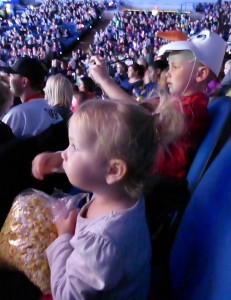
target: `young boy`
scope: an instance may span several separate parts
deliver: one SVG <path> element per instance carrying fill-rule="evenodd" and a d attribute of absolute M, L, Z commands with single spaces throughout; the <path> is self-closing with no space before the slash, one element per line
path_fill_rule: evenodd
<path fill-rule="evenodd" d="M 169 53 L 169 70 L 166 74 L 167 82 L 171 97 L 179 98 L 179 106 L 185 116 L 185 135 L 174 144 L 169 145 L 164 154 L 161 148 L 160 150 L 161 154 L 158 158 L 157 163 L 154 169 L 159 171 L 163 175 L 181 178 L 186 175 L 198 147 L 209 125 L 209 117 L 207 107 L 208 100 L 203 92 L 211 78 L 219 74 L 226 48 L 226 42 L 217 34 L 208 30 L 204 30 L 186 41 L 180 41 L 172 42 L 161 47 L 159 52 L 159 56 Z M 122 91 L 107 74 L 105 66 L 100 57 L 94 57 L 94 64 L 90 64 L 90 74 L 94 79 L 103 89 L 109 97 L 129 101 L 134 101 L 134 99 Z"/>
<path fill-rule="evenodd" d="M 186 41 L 181 41 L 173 42 L 163 46 L 159 52 L 159 56 L 169 52 L 169 70 L 166 74 L 168 87 L 171 95 L 179 97 L 180 104 L 185 117 L 185 135 L 174 145 L 170 145 L 169 152 L 164 157 L 160 157 L 156 167 L 162 174 L 167 175 L 181 177 L 185 176 L 188 170 L 199 145 L 206 131 L 209 124 L 209 117 L 207 107 L 208 100 L 204 93 L 208 83 L 214 76 L 218 76 L 221 69 L 226 47 L 226 42 L 220 36 L 213 32 L 204 29 L 202 32 Z"/>

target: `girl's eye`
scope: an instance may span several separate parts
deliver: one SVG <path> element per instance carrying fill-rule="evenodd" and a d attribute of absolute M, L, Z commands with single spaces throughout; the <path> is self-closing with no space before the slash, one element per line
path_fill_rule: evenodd
<path fill-rule="evenodd" d="M 74 144 L 70 144 L 70 146 L 73 150 L 78 151 L 79 150 Z"/>

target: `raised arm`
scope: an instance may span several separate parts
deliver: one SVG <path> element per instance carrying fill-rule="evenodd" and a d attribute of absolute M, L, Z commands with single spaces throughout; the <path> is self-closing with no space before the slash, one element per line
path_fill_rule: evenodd
<path fill-rule="evenodd" d="M 91 61 L 89 67 L 89 74 L 96 84 L 98 84 L 107 95 L 109 98 L 123 101 L 137 103 L 136 100 L 117 85 L 113 79 L 109 76 L 108 68 L 103 58 L 95 56 L 90 59 L 92 60 Z"/>

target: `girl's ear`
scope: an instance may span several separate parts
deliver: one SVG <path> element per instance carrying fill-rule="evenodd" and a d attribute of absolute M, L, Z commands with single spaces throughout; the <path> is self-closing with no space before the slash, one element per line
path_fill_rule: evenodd
<path fill-rule="evenodd" d="M 119 159 L 113 159 L 111 160 L 110 160 L 108 168 L 106 177 L 106 181 L 108 185 L 115 183 L 121 180 L 125 175 L 127 171 L 127 165 L 123 160 Z"/>
<path fill-rule="evenodd" d="M 199 66 L 197 71 L 196 80 L 197 82 L 201 82 L 206 80 L 210 74 L 210 70 L 205 66 L 201 65 L 202 66 Z"/>

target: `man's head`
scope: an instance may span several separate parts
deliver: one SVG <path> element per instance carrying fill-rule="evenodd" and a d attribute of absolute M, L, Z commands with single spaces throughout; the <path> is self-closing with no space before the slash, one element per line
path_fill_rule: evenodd
<path fill-rule="evenodd" d="M 190 94 L 203 91 L 211 75 L 219 76 L 218 75 L 221 69 L 226 47 L 226 43 L 220 36 L 213 32 L 205 30 L 186 41 L 179 41 L 170 43 L 163 46 L 159 51 L 159 55 L 163 55 L 164 53 L 169 52 L 169 70 L 166 74 L 170 92 L 171 94 L 180 95 L 190 95 Z"/>
<path fill-rule="evenodd" d="M 6 72 L 10 74 L 10 84 L 11 90 L 15 96 L 19 96 L 20 97 L 25 89 L 29 87 L 32 90 L 37 91 L 41 91 L 43 85 L 46 72 L 45 68 L 43 66 L 37 59 L 28 57 L 21 57 L 10 67 L 2 67 L 1 69 Z"/>

